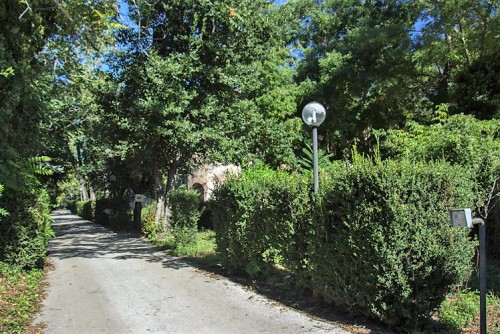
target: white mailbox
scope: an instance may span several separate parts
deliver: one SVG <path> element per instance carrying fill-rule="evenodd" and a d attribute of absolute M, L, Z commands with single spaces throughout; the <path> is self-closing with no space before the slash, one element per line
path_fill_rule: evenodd
<path fill-rule="evenodd" d="M 452 226 L 455 227 L 465 227 L 472 228 L 473 226 L 472 216 L 472 212 L 470 208 L 467 208 L 463 209 L 451 209 L 450 212 L 450 221 Z"/>
<path fill-rule="evenodd" d="M 135 194 L 135 202 L 138 202 L 143 203 L 145 198 L 145 195 L 143 194 Z"/>

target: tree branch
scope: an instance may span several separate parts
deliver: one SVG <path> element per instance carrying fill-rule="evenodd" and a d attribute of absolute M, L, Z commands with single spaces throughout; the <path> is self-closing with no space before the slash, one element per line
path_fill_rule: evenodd
<path fill-rule="evenodd" d="M 23 0 L 19 2 L 26 4 L 25 5 L 27 6 L 24 11 L 20 14 L 19 19 L 21 19 L 25 14 L 27 12 L 30 10 L 31 10 L 31 8 L 28 2 L 26 1 L 28 0 Z"/>

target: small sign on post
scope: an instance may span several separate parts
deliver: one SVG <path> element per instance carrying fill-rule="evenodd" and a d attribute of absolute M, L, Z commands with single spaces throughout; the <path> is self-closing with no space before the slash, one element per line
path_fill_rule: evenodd
<path fill-rule="evenodd" d="M 472 212 L 470 208 L 465 208 L 467 209 L 451 209 L 450 212 L 450 220 L 452 227 L 466 227 L 471 228 L 473 227 L 472 216 Z"/>
<path fill-rule="evenodd" d="M 480 258 L 480 271 L 479 275 L 480 281 L 480 334 L 486 334 L 487 330 L 487 322 L 486 291 L 486 230 L 485 221 L 480 218 L 472 218 L 472 211 L 469 207 L 464 209 L 450 209 L 450 222 L 452 227 L 464 227 L 473 228 L 474 225 L 479 225 L 479 244 L 480 248 L 479 252 Z"/>
<path fill-rule="evenodd" d="M 135 194 L 135 202 L 138 202 L 143 203 L 144 201 L 145 195 L 143 194 Z"/>

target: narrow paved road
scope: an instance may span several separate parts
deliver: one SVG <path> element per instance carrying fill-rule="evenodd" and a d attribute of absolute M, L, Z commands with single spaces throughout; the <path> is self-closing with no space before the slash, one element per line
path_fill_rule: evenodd
<path fill-rule="evenodd" d="M 47 297 L 43 304 L 41 313 L 34 321 L 35 325 L 44 324 L 46 334 L 111 333 L 316 333 L 348 333 L 331 324 L 313 320 L 302 314 L 291 309 L 273 306 L 272 302 L 225 279 L 211 278 L 183 262 L 157 251 L 144 241 L 115 233 L 70 214 L 66 211 L 56 211 L 53 216 L 55 220 L 54 229 L 58 236 L 51 242 L 49 250 L 55 269 L 49 272 Z"/>

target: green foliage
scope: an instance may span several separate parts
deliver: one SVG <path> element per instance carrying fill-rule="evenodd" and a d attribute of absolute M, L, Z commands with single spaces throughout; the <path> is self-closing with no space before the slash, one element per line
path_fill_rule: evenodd
<path fill-rule="evenodd" d="M 160 245 L 164 248 L 166 252 L 175 256 L 190 257 L 203 257 L 207 260 L 217 261 L 218 258 L 215 256 L 216 240 L 215 231 L 202 231 L 196 233 L 196 239 L 194 243 L 187 244 L 178 239 L 176 239 L 174 235 L 170 234 L 166 235 L 163 239 L 155 241 L 155 243 Z"/>
<path fill-rule="evenodd" d="M 43 270 L 38 269 L 34 269 L 26 271 L 5 262 L 0 262 L 0 299 L 1 303 L 0 312 L 0 332 L 5 333 L 23 333 L 25 328 L 29 325 L 30 318 L 36 313 L 38 304 L 42 298 L 41 287 L 44 274 Z"/>
<path fill-rule="evenodd" d="M 41 156 L 39 157 L 33 157 L 29 159 L 29 163 L 33 174 L 38 175 L 46 176 L 53 175 L 53 170 L 48 167 L 50 167 L 49 163 L 53 160 L 49 157 L 45 156 Z"/>
<path fill-rule="evenodd" d="M 327 0 L 323 1 L 295 1 L 298 12 L 305 18 L 301 35 L 301 46 L 305 58 L 298 65 L 297 78 L 301 83 L 302 91 L 301 102 L 304 104 L 314 99 L 325 105 L 327 112 L 325 123 L 317 130 L 329 148 L 328 154 L 334 150 L 338 152 L 359 142 L 365 143 L 372 128 L 385 128 L 404 123 L 406 110 L 415 109 L 415 100 L 412 95 L 415 82 L 415 71 L 410 52 L 411 38 L 409 33 L 417 18 L 409 1 L 390 1 L 386 2 L 366 1 Z"/>
<path fill-rule="evenodd" d="M 470 265 L 475 243 L 469 240 L 468 231 L 450 228 L 448 208 L 465 206 L 474 200 L 472 177 L 469 170 L 443 163 L 419 163 L 407 161 L 381 161 L 378 155 L 375 162 L 354 152 L 353 165 L 333 164 L 322 176 L 322 189 L 315 201 L 310 196 L 310 179 L 296 174 L 290 174 L 259 166 L 245 170 L 241 175 L 233 176 L 215 189 L 211 207 L 217 238 L 217 250 L 227 270 L 259 276 L 277 264 L 286 268 L 296 275 L 304 286 L 316 289 L 328 301 L 359 314 L 378 319 L 396 328 L 415 329 L 429 318 L 453 287 L 467 281 L 471 270 Z"/>
<path fill-rule="evenodd" d="M 94 222 L 103 225 L 118 229 L 127 229 L 131 228 L 133 219 L 132 211 L 127 200 L 119 198 L 112 198 L 108 199 L 100 199 L 96 201 L 95 210 L 95 217 Z"/>
<path fill-rule="evenodd" d="M 223 259 L 224 265 L 228 270 L 239 272 L 246 272 L 252 276 L 256 276 L 265 272 L 268 267 L 278 263 L 285 266 L 298 274 L 307 276 L 309 250 L 307 242 L 310 238 L 312 206 L 310 195 L 310 179 L 296 174 L 289 175 L 283 171 L 274 171 L 269 168 L 257 165 L 244 171 L 241 175 L 231 177 L 225 183 L 218 186 L 213 193 L 214 197 L 209 206 L 213 214 L 214 227 L 217 235 L 217 251 Z"/>
<path fill-rule="evenodd" d="M 6 78 L 12 75 L 14 75 L 14 71 L 12 67 L 10 67 L 4 70 L 0 70 L 0 75 L 4 76 Z"/>
<path fill-rule="evenodd" d="M 76 204 L 76 215 L 77 215 L 86 220 L 92 221 L 94 218 L 94 214 L 95 202 L 93 201 L 77 201 Z"/>
<path fill-rule="evenodd" d="M 190 247 L 196 243 L 196 234 L 199 220 L 201 216 L 199 193 L 195 190 L 189 189 L 182 187 L 169 193 L 168 204 L 171 211 L 171 219 L 172 223 L 170 231 L 174 237 L 177 248 Z"/>
<path fill-rule="evenodd" d="M 439 314 L 443 323 L 448 326 L 455 329 L 461 329 L 471 324 L 471 323 L 477 316 L 479 312 L 479 296 L 474 292 L 469 292 L 465 293 L 456 294 L 453 299 L 446 299 L 441 305 Z"/>
<path fill-rule="evenodd" d="M 496 51 L 489 56 L 477 60 L 472 64 L 458 73 L 456 80 L 457 84 L 454 90 L 453 95 L 455 102 L 452 109 L 452 113 L 462 113 L 475 115 L 479 119 L 500 119 L 500 81 L 497 79 L 500 72 L 500 60 Z"/>
<path fill-rule="evenodd" d="M 476 195 L 475 200 L 468 205 L 475 209 L 475 214 L 484 218 L 488 218 L 487 225 L 487 237 L 488 253 L 500 259 L 500 251 L 497 246 L 500 242 L 500 211 L 499 207 L 500 153 L 500 120 L 479 121 L 470 116 L 451 116 L 444 123 L 427 126 L 413 122 L 409 122 L 405 130 L 389 130 L 381 143 L 381 150 L 384 157 L 401 158 L 409 159 L 413 161 L 446 161 L 453 165 L 461 166 L 469 171 L 474 181 L 474 187 Z"/>
<path fill-rule="evenodd" d="M 308 147 L 302 149 L 303 154 L 302 158 L 298 159 L 299 171 L 302 173 L 308 173 L 313 171 L 313 149 L 311 145 L 306 146 Z M 330 160 L 333 156 L 333 154 L 326 154 L 322 149 L 318 149 L 318 168 L 323 169 L 330 167 L 331 163 Z"/>
<path fill-rule="evenodd" d="M 372 129 L 401 128 L 408 119 L 430 122 L 434 117 L 434 112 L 438 106 L 448 105 L 448 114 L 470 114 L 482 119 L 497 119 L 500 108 L 498 75 L 500 71 L 499 61 L 500 5 L 497 0 L 415 1 L 366 1 L 326 0 L 322 1 L 300 0 L 287 3 L 303 21 L 299 26 L 295 26 L 298 38 L 294 40 L 295 52 L 303 56 L 297 66 L 296 76 L 301 91 L 300 106 L 314 99 L 324 104 L 329 115 L 318 131 L 329 152 L 335 152 L 337 157 L 350 152 L 349 148 L 356 144 L 365 151 L 371 149 Z"/>
<path fill-rule="evenodd" d="M 158 228 L 155 223 L 155 219 L 156 203 L 151 204 L 146 206 L 142 208 L 141 213 L 141 220 L 142 218 L 141 227 L 141 235 L 152 240 L 156 240 L 158 231 Z"/>
<path fill-rule="evenodd" d="M 0 207 L 0 218 L 3 217 L 5 217 L 9 215 L 9 213 L 4 209 Z M 2 193 L 4 189 L 4 187 L 1 183 L 0 186 L 0 198 L 2 195 Z"/>
<path fill-rule="evenodd" d="M 227 3 L 195 0 L 154 3 L 129 2 L 131 20 L 140 21 L 144 39 L 138 39 L 134 29 L 120 31 L 120 41 L 127 52 L 116 52 L 116 75 L 106 77 L 106 84 L 96 87 L 99 109 L 96 113 L 95 136 L 101 145 L 108 148 L 108 160 L 127 161 L 126 175 L 140 175 L 140 182 L 136 176 L 132 184 L 154 179 L 150 176 L 158 171 L 163 175 L 177 173 L 179 168 L 187 167 L 200 157 L 221 162 L 225 161 L 250 160 L 258 156 L 275 165 L 294 161 L 293 144 L 300 138 L 300 121 L 293 117 L 296 110 L 295 97 L 297 93 L 291 68 L 286 64 L 293 60 L 286 48 L 288 32 L 283 25 L 291 14 L 281 10 L 267 1 L 239 1 L 236 15 L 231 17 Z"/>
<path fill-rule="evenodd" d="M 22 207 L 17 209 L 10 209 L 11 215 L 0 222 L 0 261 L 4 261 L 18 266 L 24 268 L 40 267 L 43 265 L 47 246 L 49 241 L 54 235 L 51 227 L 50 206 L 48 193 L 44 190 L 41 190 L 33 205 L 26 210 Z"/>
<path fill-rule="evenodd" d="M 66 208 L 71 212 L 71 213 L 76 215 L 77 213 L 77 201 L 71 201 L 67 202 Z"/>
<path fill-rule="evenodd" d="M 56 200 L 57 206 L 61 207 L 65 207 L 76 214 L 76 211 L 71 210 L 70 206 L 79 198 L 80 194 L 80 183 L 74 178 L 70 177 L 68 180 L 64 180 L 57 182 L 56 186 L 58 195 L 57 194 Z"/>
<path fill-rule="evenodd" d="M 76 82 L 75 69 L 91 63 L 90 53 L 96 53 L 98 46 L 105 44 L 103 39 L 95 38 L 106 36 L 104 32 L 113 20 L 109 17 L 116 12 L 114 1 L 100 1 L 90 4 L 71 0 L 49 5 L 46 0 L 31 0 L 27 1 L 7 0 L 0 3 L 0 13 L 0 108 L 0 182 L 6 187 L 0 202 L 0 259 L 28 267 L 38 263 L 45 253 L 46 239 L 51 235 L 46 214 L 41 214 L 40 201 L 42 185 L 52 178 L 55 170 L 47 156 L 57 152 L 56 159 L 69 160 L 62 152 L 65 146 L 60 139 L 65 137 L 64 132 L 69 130 L 74 113 L 68 108 L 62 111 L 49 102 L 64 94 L 72 95 L 70 82 Z M 3 217 L 7 211 L 9 216 Z"/>
<path fill-rule="evenodd" d="M 413 58 L 420 77 L 420 90 L 435 106 L 444 103 L 449 103 L 451 113 L 457 113 L 472 114 L 479 118 L 492 119 L 498 111 L 498 75 L 499 71 L 497 54 L 499 49 L 498 34 L 500 30 L 499 7 L 498 1 L 462 0 L 451 2 L 441 2 L 426 0 L 421 2 L 420 15 L 422 21 L 421 30 L 416 35 L 417 46 L 413 54 Z"/>
<path fill-rule="evenodd" d="M 406 160 L 374 162 L 355 153 L 353 166 L 346 168 L 329 181 L 321 195 L 321 210 L 316 219 L 313 264 L 313 284 L 326 300 L 361 314 L 378 319 L 389 325 L 399 328 L 415 329 L 431 316 L 453 286 L 464 283 L 470 275 L 470 260 L 474 253 L 474 243 L 470 241 L 466 230 L 452 229 L 449 225 L 448 210 L 453 207 L 465 207 L 474 201 L 472 177 L 467 170 L 444 163 L 417 163 Z"/>

